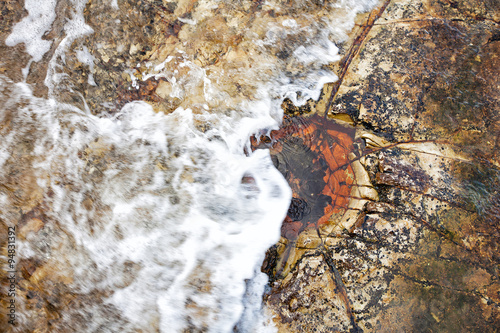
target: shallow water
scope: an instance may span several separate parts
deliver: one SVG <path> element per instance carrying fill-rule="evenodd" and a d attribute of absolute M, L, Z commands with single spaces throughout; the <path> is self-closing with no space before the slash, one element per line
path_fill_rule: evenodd
<path fill-rule="evenodd" d="M 25 227 L 17 242 L 20 261 L 37 263 L 36 279 L 47 293 L 64 300 L 53 300 L 58 317 L 51 325 L 53 331 L 122 332 L 231 332 L 235 326 L 240 332 L 275 331 L 269 317 L 261 310 L 261 296 L 268 278 L 258 270 L 267 248 L 276 242 L 292 196 L 291 191 L 265 149 L 250 153 L 250 135 L 277 129 L 282 116 L 281 101 L 286 97 L 298 105 L 310 98 L 317 99 L 323 84 L 337 79 L 325 65 L 338 60 L 336 42 L 341 42 L 353 25 L 354 14 L 369 9 L 375 1 L 293 2 L 270 1 L 265 3 L 220 1 L 152 3 L 72 1 L 64 6 L 51 0 L 25 3 L 28 16 L 16 24 L 5 43 L 11 47 L 23 42 L 31 59 L 23 71 L 25 82 L 16 82 L 0 76 L 1 123 L 0 180 L 18 199 L 2 194 L 0 201 L 4 207 L 20 207 L 2 210 L 0 218 L 13 226 L 21 215 Z M 34 97 L 33 86 L 25 81 L 33 65 L 45 60 L 47 95 Z M 135 24 L 124 17 L 144 17 L 147 10 L 154 19 L 136 33 L 153 35 L 134 44 L 120 38 Z M 18 310 L 18 331 L 39 326 L 37 309 L 21 301 Z M 123 80 L 119 96 L 106 88 L 105 72 L 118 72 Z M 156 92 L 154 102 L 132 101 L 142 94 L 147 82 L 155 82 Z M 44 37 L 56 22 L 62 22 L 62 34 L 53 40 Z M 90 15 L 94 7 L 102 9 L 99 15 Z"/>

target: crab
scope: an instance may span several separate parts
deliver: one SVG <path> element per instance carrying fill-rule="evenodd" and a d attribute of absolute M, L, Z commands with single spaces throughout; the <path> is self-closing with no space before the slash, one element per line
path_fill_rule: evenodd
<path fill-rule="evenodd" d="M 363 205 L 369 200 L 377 200 L 377 195 L 369 182 L 369 177 L 360 162 L 360 151 L 364 145 L 364 140 L 357 136 L 354 127 L 314 114 L 309 116 L 293 116 L 285 115 L 280 129 L 272 132 L 267 136 L 251 139 L 253 149 L 268 148 L 274 164 L 287 180 L 292 190 L 293 196 L 285 219 L 281 228 L 281 238 L 278 245 L 280 261 L 276 267 L 275 274 L 283 276 L 288 273 L 302 253 L 300 249 L 313 248 L 319 245 L 325 236 L 337 230 L 352 229 Z"/>

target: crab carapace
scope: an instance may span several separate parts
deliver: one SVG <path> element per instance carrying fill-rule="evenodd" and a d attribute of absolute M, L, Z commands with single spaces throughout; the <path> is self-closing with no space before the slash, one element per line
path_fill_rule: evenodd
<path fill-rule="evenodd" d="M 307 228 L 316 228 L 328 222 L 333 213 L 337 213 L 347 209 L 352 185 L 354 181 L 354 173 L 350 164 L 348 154 L 353 151 L 353 145 L 355 130 L 341 125 L 317 115 L 292 117 L 285 115 L 279 130 L 271 131 L 270 136 L 262 136 L 258 139 L 254 137 L 251 138 L 252 149 L 269 148 L 274 165 L 284 176 L 292 189 L 293 197 L 286 217 L 282 225 L 281 236 L 291 241 L 296 240 L 300 233 Z"/>

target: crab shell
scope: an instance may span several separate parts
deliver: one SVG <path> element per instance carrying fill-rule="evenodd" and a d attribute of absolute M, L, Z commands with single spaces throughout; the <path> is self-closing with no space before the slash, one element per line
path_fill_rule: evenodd
<path fill-rule="evenodd" d="M 348 156 L 354 151 L 355 130 L 341 125 L 317 115 L 291 117 L 285 115 L 280 130 L 270 132 L 270 138 L 262 136 L 259 140 L 251 137 L 252 149 L 269 148 L 274 164 L 287 180 L 293 192 L 293 198 L 287 216 L 282 225 L 281 233 L 283 237 L 291 241 L 296 240 L 302 231 L 311 228 L 318 228 L 323 225 L 327 224 L 332 214 L 347 210 L 351 196 L 351 188 L 356 179 Z"/>

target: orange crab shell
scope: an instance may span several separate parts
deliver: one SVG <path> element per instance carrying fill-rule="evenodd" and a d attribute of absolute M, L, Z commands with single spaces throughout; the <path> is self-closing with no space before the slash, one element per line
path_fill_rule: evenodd
<path fill-rule="evenodd" d="M 354 149 L 353 144 L 355 132 L 353 128 L 345 127 L 325 118 L 315 115 L 307 117 L 291 117 L 285 115 L 280 129 L 271 132 L 270 137 L 261 137 L 259 141 L 254 137 L 251 138 L 252 149 L 269 148 L 271 155 L 283 160 L 286 165 L 276 165 L 284 175 L 292 189 L 294 200 L 306 202 L 311 212 L 302 214 L 298 217 L 291 213 L 293 202 L 282 226 L 282 236 L 290 240 L 296 239 L 301 232 L 307 228 L 313 227 L 317 228 L 327 223 L 332 215 L 348 208 L 352 186 L 355 180 L 353 171 L 348 156 Z M 308 191 L 309 187 L 313 188 L 316 192 Z M 318 190 L 318 184 L 322 184 L 322 188 Z M 293 156 L 297 153 L 301 156 Z M 307 167 L 311 170 L 303 170 Z M 309 182 L 313 186 L 308 186 Z"/>

